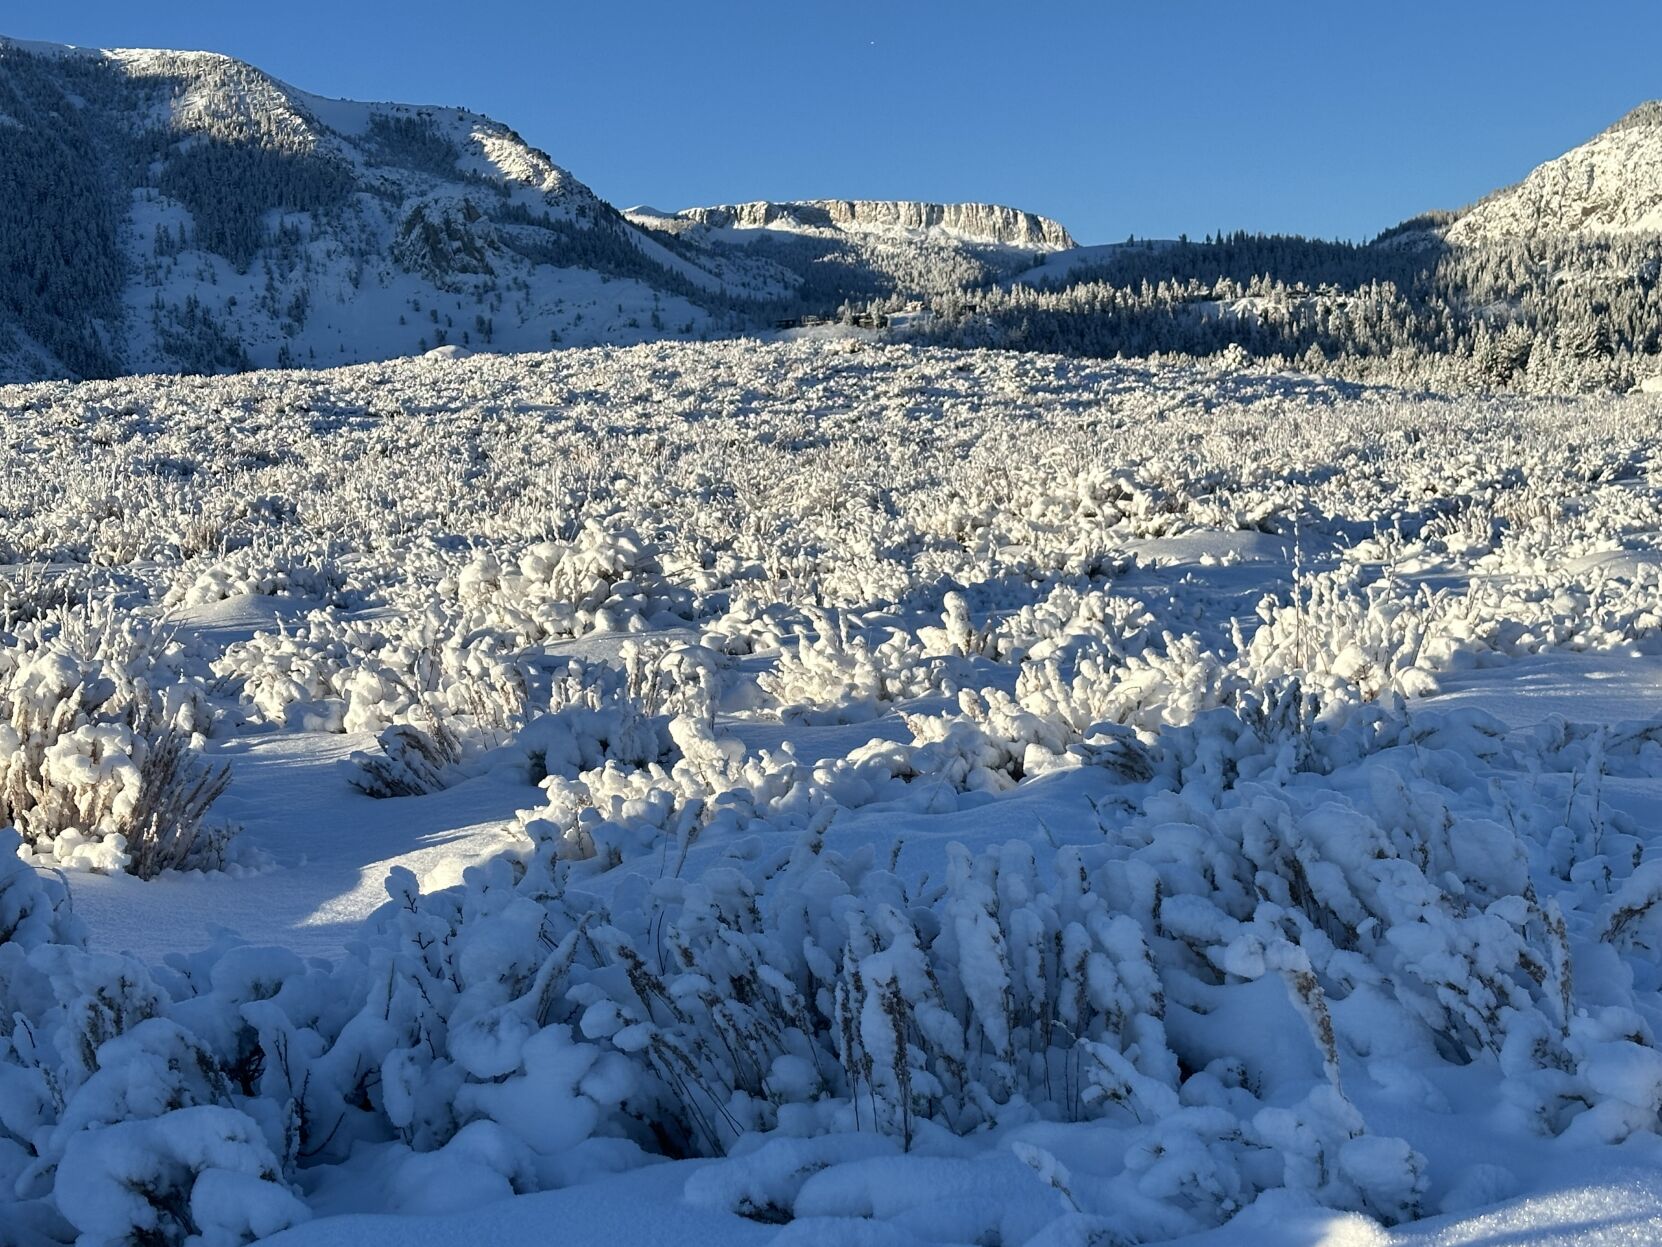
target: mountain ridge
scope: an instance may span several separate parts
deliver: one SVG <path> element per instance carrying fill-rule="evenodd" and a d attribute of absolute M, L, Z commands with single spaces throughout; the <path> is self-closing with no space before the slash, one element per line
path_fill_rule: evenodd
<path fill-rule="evenodd" d="M 1467 246 L 1546 235 L 1662 233 L 1662 100 L 1644 101 L 1586 141 L 1536 166 L 1515 184 L 1497 189 L 1467 209 L 1447 230 L 1446 239 L 1452 245 Z"/>
<path fill-rule="evenodd" d="M 459 347 L 519 351 L 788 329 L 830 317 L 954 342 L 1101 354 L 1241 351 L 1323 369 L 1337 359 L 1370 360 L 1399 350 L 1461 357 L 1470 375 L 1487 380 L 1625 377 L 1661 348 L 1651 310 L 1662 257 L 1662 102 L 1644 102 L 1590 139 L 1459 213 L 1425 213 L 1360 246 L 1272 234 L 1081 247 L 1058 221 L 1004 204 L 822 198 L 719 203 L 666 212 L 643 205 L 621 211 L 504 123 L 460 107 L 335 99 L 303 90 L 224 53 L 47 45 L 0 38 L 0 381 L 354 363 Z M 1600 292 L 1582 308 L 1558 284 Z"/>

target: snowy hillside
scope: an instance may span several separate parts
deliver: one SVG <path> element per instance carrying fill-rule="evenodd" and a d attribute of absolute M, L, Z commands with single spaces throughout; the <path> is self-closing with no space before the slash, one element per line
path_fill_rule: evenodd
<path fill-rule="evenodd" d="M 1594 139 L 1534 169 L 1520 183 L 1492 194 L 1463 215 L 1447 232 L 1448 241 L 1465 247 L 1542 235 L 1662 233 L 1662 101 L 1642 104 Z"/>
<path fill-rule="evenodd" d="M 939 344 L 1112 357 L 1254 358 L 1311 372 L 1436 389 L 1629 390 L 1662 372 L 1662 109 L 1647 104 L 1606 132 L 1461 215 L 1432 213 L 1385 232 L 1373 246 L 1244 233 L 1080 247 L 1057 221 L 994 204 L 820 199 L 619 212 L 504 125 L 463 109 L 331 100 L 294 88 L 230 58 L 206 53 L 86 50 L 0 40 L 0 381 L 341 364 L 445 350 L 538 351 L 549 347 L 762 334 L 838 316 L 861 331 Z"/>
<path fill-rule="evenodd" d="M 706 294 L 719 284 L 643 237 L 585 187 L 501 124 L 462 110 L 328 100 L 298 91 L 230 58 L 205 53 L 91 51 L 0 43 L 0 182 L 6 190 L 0 245 L 16 278 L 0 292 L 0 375 L 23 376 L 233 368 L 287 362 L 320 364 L 415 353 L 445 344 L 518 349 L 694 332 L 712 322 Z"/>
<path fill-rule="evenodd" d="M 1662 107 L 1642 105 L 1602 135 L 1463 213 L 1431 210 L 1387 229 L 1366 244 L 1247 232 L 1076 247 L 1037 256 L 1037 262 L 976 286 L 934 292 L 906 321 L 909 340 L 942 345 L 1047 351 L 1105 358 L 1256 359 L 1269 366 L 1361 381 L 1448 391 L 1557 393 L 1662 384 Z"/>
<path fill-rule="evenodd" d="M 0 1241 L 13 1245 L 521 1243 L 557 1225 L 572 1242 L 818 1245 L 1361 1244 L 1654 1242 L 1662 1213 L 1662 905 L 1662 578 L 1662 399 L 1444 399 L 1252 371 L 1163 368 L 847 343 L 724 342 L 0 389 L 1 484 L 0 831 Z"/>
<path fill-rule="evenodd" d="M 160 371 L 222 371 L 285 364 L 321 366 L 424 352 L 442 346 L 515 350 L 732 332 L 806 310 L 830 312 L 846 299 L 911 294 L 982 279 L 989 265 L 1022 267 L 1037 251 L 1070 244 L 1061 227 L 1029 214 L 972 205 L 845 205 L 883 235 L 869 246 L 835 242 L 761 252 L 687 237 L 655 220 L 633 224 L 504 125 L 463 109 L 329 100 L 286 85 L 235 59 L 207 53 L 86 50 L 0 40 L 0 380 Z"/>

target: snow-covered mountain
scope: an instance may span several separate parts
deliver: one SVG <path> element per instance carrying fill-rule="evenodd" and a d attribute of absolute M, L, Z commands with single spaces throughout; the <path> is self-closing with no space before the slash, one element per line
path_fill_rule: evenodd
<path fill-rule="evenodd" d="M 630 340 L 709 326 L 721 283 L 668 252 L 506 126 L 462 109 L 335 101 L 296 90 L 229 56 L 161 51 L 105 51 L 0 42 L 0 375 L 10 378 L 359 360 L 413 353 L 448 343 L 527 349 L 564 341 Z"/>
<path fill-rule="evenodd" d="M 803 310 L 829 311 L 845 300 L 932 292 L 1021 268 L 1072 240 L 1054 221 L 1002 207 L 832 201 L 795 205 L 795 233 L 777 217 L 766 232 L 744 230 L 750 208 L 625 216 L 503 124 L 465 109 L 331 100 L 291 87 L 236 59 L 211 53 L 83 49 L 0 40 L 0 380 L 358 361 L 410 354 L 448 345 L 514 350 L 726 332 Z"/>
<path fill-rule="evenodd" d="M 1466 247 L 1547 234 L 1628 234 L 1662 232 L 1662 101 L 1652 101 L 1639 106 L 1593 139 L 1534 169 L 1521 182 L 1491 194 L 1463 215 L 1448 231 L 1447 241 Z"/>

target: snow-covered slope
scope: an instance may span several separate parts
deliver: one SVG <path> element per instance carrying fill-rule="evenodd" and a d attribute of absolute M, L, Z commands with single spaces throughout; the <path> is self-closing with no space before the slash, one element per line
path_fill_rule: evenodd
<path fill-rule="evenodd" d="M 1053 220 L 1009 207 L 972 203 L 945 204 L 908 201 L 808 200 L 694 207 L 672 214 L 641 206 L 626 212 L 629 220 L 753 297 L 794 297 L 810 308 L 832 306 L 848 298 L 930 295 L 976 287 L 1017 274 L 1053 255 L 1069 253 L 1076 245 L 1066 230 Z"/>
<path fill-rule="evenodd" d="M 460 109 L 331 100 L 297 90 L 237 60 L 216 54 L 137 50 L 100 51 L 0 43 L 0 182 L 9 193 L 0 245 L 11 271 L 29 275 L 0 289 L 0 375 L 12 377 L 352 361 L 415 353 L 447 343 L 528 350 L 556 343 L 629 340 L 704 328 L 719 281 L 663 250 L 575 178 L 500 122 Z"/>
<path fill-rule="evenodd" d="M 1032 285 L 1065 285 L 1112 263 L 1117 259 L 1133 253 L 1152 253 L 1174 246 L 1174 240 L 1146 239 L 1137 241 L 1081 246 L 1045 254 L 1031 267 L 1017 274 L 1012 280 L 1013 284 Z"/>
<path fill-rule="evenodd" d="M 1595 138 L 1534 169 L 1519 183 L 1488 196 L 1450 227 L 1447 240 L 1458 245 L 1476 245 L 1543 234 L 1603 233 L 1627 234 L 1662 231 L 1662 100 L 1642 104 Z"/>

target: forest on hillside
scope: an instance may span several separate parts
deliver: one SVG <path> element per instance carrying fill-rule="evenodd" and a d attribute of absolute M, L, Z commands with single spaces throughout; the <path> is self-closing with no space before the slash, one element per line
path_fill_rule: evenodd
<path fill-rule="evenodd" d="M 1114 248 L 1102 265 L 1072 269 L 1065 284 L 997 284 L 935 297 L 910 333 L 934 344 L 1040 351 L 1103 358 L 1218 357 L 1426 389 L 1511 389 L 1534 392 L 1628 389 L 1654 371 L 1662 339 L 1662 237 L 1552 237 L 1463 248 L 1444 245 L 1433 217 L 1361 245 L 1288 236 L 1236 233 L 1192 241 Z"/>

